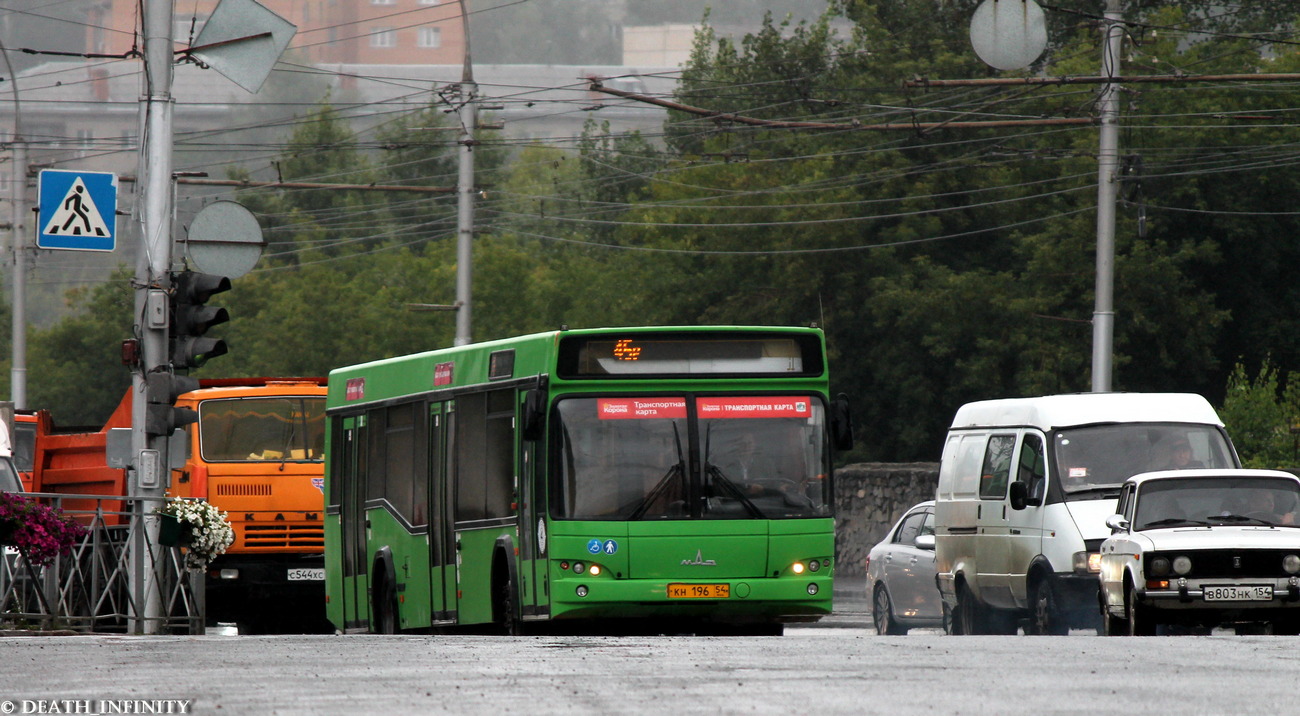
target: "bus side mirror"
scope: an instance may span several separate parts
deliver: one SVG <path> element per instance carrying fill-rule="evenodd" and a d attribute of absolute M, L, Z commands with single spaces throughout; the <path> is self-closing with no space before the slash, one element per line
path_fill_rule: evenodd
<path fill-rule="evenodd" d="M 853 446 L 853 433 L 851 413 L 848 401 L 845 397 L 840 397 L 830 403 L 830 433 L 833 446 L 836 450 L 841 452 L 851 450 Z"/>
<path fill-rule="evenodd" d="M 544 392 L 539 389 L 533 389 L 526 392 L 521 419 L 521 430 L 523 438 L 530 441 L 536 441 L 542 437 L 545 425 L 545 413 L 546 409 Z"/>

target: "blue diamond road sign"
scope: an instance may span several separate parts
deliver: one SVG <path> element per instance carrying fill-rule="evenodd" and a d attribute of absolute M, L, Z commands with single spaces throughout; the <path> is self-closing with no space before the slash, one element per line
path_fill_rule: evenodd
<path fill-rule="evenodd" d="M 117 193 L 118 181 L 115 173 L 57 170 L 41 170 L 38 181 L 38 248 L 95 251 L 113 251 L 115 247 Z"/>

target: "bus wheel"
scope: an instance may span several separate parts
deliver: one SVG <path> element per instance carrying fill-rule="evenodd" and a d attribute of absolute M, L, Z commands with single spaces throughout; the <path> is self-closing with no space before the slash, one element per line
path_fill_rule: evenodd
<path fill-rule="evenodd" d="M 510 636 L 516 636 L 521 634 L 522 628 L 518 615 L 517 596 L 513 578 L 509 575 L 509 569 L 503 565 L 499 571 L 503 573 L 501 577 L 496 580 L 497 587 L 494 602 L 494 616 L 498 631 L 501 635 Z"/>
<path fill-rule="evenodd" d="M 381 578 L 376 590 L 373 607 L 374 619 L 372 626 L 372 632 L 380 634 L 397 634 L 397 605 L 394 585 L 386 578 Z"/>

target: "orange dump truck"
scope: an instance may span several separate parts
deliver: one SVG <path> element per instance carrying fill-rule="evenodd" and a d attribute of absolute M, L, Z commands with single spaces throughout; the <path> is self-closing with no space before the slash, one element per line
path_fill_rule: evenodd
<path fill-rule="evenodd" d="M 203 498 L 228 514 L 236 539 L 227 552 L 210 565 L 206 582 L 207 623 L 234 623 L 245 633 L 316 631 L 327 628 L 324 613 L 323 530 L 323 465 L 325 378 L 201 379 L 199 389 L 179 396 L 175 405 L 196 410 L 200 420 L 186 427 L 187 454 L 183 467 L 172 470 L 168 496 Z M 46 411 L 37 411 L 32 487 L 38 491 L 94 495 L 127 495 L 126 469 L 110 467 L 105 453 L 110 428 L 130 428 L 132 393 L 130 389 L 101 430 L 59 430 Z M 64 502 L 68 509 L 94 508 L 91 499 L 80 505 L 74 500 Z"/>

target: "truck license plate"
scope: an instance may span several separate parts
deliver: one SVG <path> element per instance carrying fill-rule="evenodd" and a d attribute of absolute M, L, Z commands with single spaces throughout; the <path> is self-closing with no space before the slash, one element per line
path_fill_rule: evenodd
<path fill-rule="evenodd" d="M 1205 601 L 1270 601 L 1273 597 L 1273 588 L 1269 585 L 1221 585 L 1217 586 L 1207 586 L 1203 587 Z"/>
<path fill-rule="evenodd" d="M 287 574 L 287 581 L 324 581 L 325 577 L 325 572 L 324 568 L 289 568 Z"/>
<path fill-rule="evenodd" d="M 688 599 L 692 598 L 709 599 L 728 599 L 730 584 L 692 584 L 672 583 L 667 585 L 667 596 L 671 599 Z"/>

